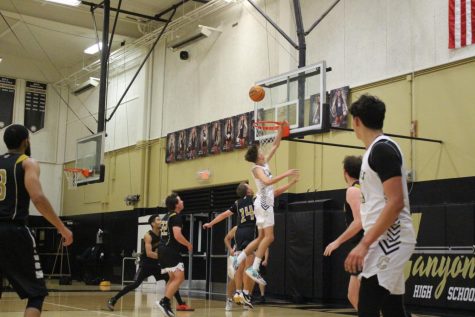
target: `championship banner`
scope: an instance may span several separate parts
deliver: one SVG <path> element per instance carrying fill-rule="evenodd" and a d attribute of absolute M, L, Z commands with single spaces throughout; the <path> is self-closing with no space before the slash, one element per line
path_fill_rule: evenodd
<path fill-rule="evenodd" d="M 16 80 L 11 78 L 0 77 L 0 130 L 8 126 L 12 123 L 13 119 L 14 100 L 15 94 L 15 88 Z"/>
<path fill-rule="evenodd" d="M 25 97 L 25 102 L 24 125 L 33 133 L 34 133 L 44 128 L 46 97 L 47 84 L 40 83 L 28 81 L 26 82 Z"/>
<path fill-rule="evenodd" d="M 435 307 L 449 309 L 475 310 L 475 211 L 473 204 L 459 204 L 417 208 L 419 212 L 412 214 L 413 220 L 417 234 L 417 244 L 414 252 L 406 267 L 406 292 L 405 299 L 407 303 L 419 306 Z"/>

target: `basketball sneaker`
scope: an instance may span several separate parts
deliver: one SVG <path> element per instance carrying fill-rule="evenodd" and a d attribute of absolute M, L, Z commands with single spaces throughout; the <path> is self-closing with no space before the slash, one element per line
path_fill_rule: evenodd
<path fill-rule="evenodd" d="M 195 309 L 189 306 L 185 303 L 184 304 L 178 305 L 176 307 L 176 311 L 194 311 Z"/>
<path fill-rule="evenodd" d="M 233 308 L 233 299 L 229 298 L 227 298 L 226 301 L 225 310 L 227 311 L 231 311 Z"/>
<path fill-rule="evenodd" d="M 247 294 L 243 294 L 243 307 L 246 309 L 253 309 L 253 306 L 251 300 L 251 296 Z"/>
<path fill-rule="evenodd" d="M 163 314 L 167 317 L 174 317 L 175 315 L 172 310 L 170 304 L 170 302 L 165 300 L 165 298 L 164 298 L 159 301 L 156 301 L 156 304 Z"/>
<path fill-rule="evenodd" d="M 250 267 L 246 269 L 245 273 L 252 279 L 257 283 L 264 286 L 267 284 L 266 282 L 259 273 L 259 272 L 251 267 Z"/>
<path fill-rule="evenodd" d="M 114 311 L 114 307 L 116 302 L 114 298 L 110 298 L 107 303 L 107 307 L 110 311 Z"/>
<path fill-rule="evenodd" d="M 243 304 L 244 300 L 243 294 L 240 292 L 236 291 L 233 296 L 233 300 L 235 303 L 240 305 Z"/>

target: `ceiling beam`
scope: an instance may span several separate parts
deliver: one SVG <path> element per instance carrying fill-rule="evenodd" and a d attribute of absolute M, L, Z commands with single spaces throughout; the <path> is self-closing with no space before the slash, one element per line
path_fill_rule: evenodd
<path fill-rule="evenodd" d="M 156 16 L 151 16 L 133 12 L 127 10 L 119 9 L 111 7 L 110 10 L 116 12 L 138 17 L 149 20 L 150 20 L 167 23 L 165 22 L 169 21 Z M 90 2 L 86 1 L 82 1 L 80 2 L 84 5 L 90 6 L 91 10 L 93 10 L 96 8 L 103 8 L 103 4 L 97 4 Z"/>

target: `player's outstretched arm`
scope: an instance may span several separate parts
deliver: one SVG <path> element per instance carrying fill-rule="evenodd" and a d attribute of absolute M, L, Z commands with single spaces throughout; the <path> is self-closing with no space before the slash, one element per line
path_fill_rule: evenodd
<path fill-rule="evenodd" d="M 253 172 L 254 176 L 261 181 L 267 186 L 272 185 L 287 177 L 291 176 L 295 176 L 299 174 L 299 170 L 295 169 L 291 169 L 283 173 L 272 178 L 267 177 L 264 172 L 261 168 L 254 168 L 252 172 Z"/>
<path fill-rule="evenodd" d="M 288 189 L 299 181 L 300 175 L 298 174 L 296 174 L 288 183 L 277 188 L 274 192 L 274 197 L 276 197 L 287 191 Z"/>
<path fill-rule="evenodd" d="M 353 237 L 361 231 L 362 225 L 360 213 L 360 201 L 361 203 L 360 194 L 360 189 L 353 187 L 347 188 L 346 196 L 346 200 L 350 206 L 352 211 L 353 217 L 353 221 L 343 233 L 336 239 L 325 248 L 324 255 L 327 256 L 331 255 L 332 252 L 337 249 L 345 242 Z"/>
<path fill-rule="evenodd" d="M 284 125 L 288 126 L 288 122 L 286 121 L 284 121 L 282 125 L 280 125 L 277 133 L 276 138 L 275 138 L 270 151 L 269 152 L 266 157 L 266 162 L 269 162 L 272 158 L 279 146 L 282 138 L 283 130 Z"/>
<path fill-rule="evenodd" d="M 58 231 L 62 236 L 64 240 L 63 243 L 66 246 L 70 245 L 73 241 L 73 234 L 64 224 L 54 211 L 52 206 L 46 196 L 44 195 L 39 178 L 40 172 L 39 164 L 33 158 L 25 159 L 22 164 L 25 172 L 25 178 L 24 178 L 26 190 L 27 190 L 31 200 L 37 209 L 47 221 L 51 223 Z"/>
<path fill-rule="evenodd" d="M 229 217 L 234 214 L 233 213 L 233 212 L 229 210 L 225 210 L 227 211 L 221 213 L 212 220 L 211 222 L 203 224 L 203 229 L 207 229 L 212 227 L 216 224 Z"/>

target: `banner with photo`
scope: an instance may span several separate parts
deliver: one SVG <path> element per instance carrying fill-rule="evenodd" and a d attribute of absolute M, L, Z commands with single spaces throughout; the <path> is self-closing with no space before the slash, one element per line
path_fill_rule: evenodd
<path fill-rule="evenodd" d="M 312 95 L 311 95 L 309 99 L 310 101 L 310 111 L 308 121 L 309 119 L 308 125 L 311 126 L 315 125 L 317 126 L 323 124 L 322 120 L 324 119 L 323 116 L 323 109 L 321 103 L 321 97 L 320 93 Z M 326 101 L 330 100 L 330 96 L 327 92 L 326 95 Z"/>
<path fill-rule="evenodd" d="M 330 107 L 331 127 L 339 127 L 346 128 L 348 123 L 347 119 L 348 117 L 348 113 L 349 105 L 348 107 L 349 90 L 349 86 L 343 87 L 331 90 L 330 95 Z"/>
<path fill-rule="evenodd" d="M 191 128 L 186 130 L 186 159 L 190 160 L 196 158 L 198 154 L 199 142 L 198 132 L 198 128 L 197 127 L 193 127 Z"/>
<path fill-rule="evenodd" d="M 223 120 L 224 121 L 222 133 L 223 144 L 222 145 L 222 151 L 225 152 L 233 151 L 234 147 L 235 133 L 234 129 L 235 123 L 235 117 L 231 117 Z"/>
<path fill-rule="evenodd" d="M 251 117 L 250 112 L 241 114 L 234 118 L 234 122 L 236 122 L 235 129 L 235 137 L 236 135 L 234 147 L 237 149 L 246 148 L 252 142 L 251 136 L 252 128 Z"/>
<path fill-rule="evenodd" d="M 221 152 L 222 144 L 222 129 L 223 121 L 218 120 L 211 123 L 210 126 L 211 141 L 210 142 L 210 153 L 213 154 L 218 154 Z"/>
<path fill-rule="evenodd" d="M 199 126 L 199 145 L 198 156 L 200 157 L 207 156 L 209 153 L 209 123 Z"/>
<path fill-rule="evenodd" d="M 177 138 L 177 142 L 176 161 L 186 160 L 186 132 L 185 130 L 181 130 L 181 131 L 176 132 Z"/>
<path fill-rule="evenodd" d="M 167 136 L 166 158 L 166 163 L 174 162 L 176 158 L 175 156 L 176 152 L 176 132 L 172 132 L 174 133 L 169 133 Z"/>

